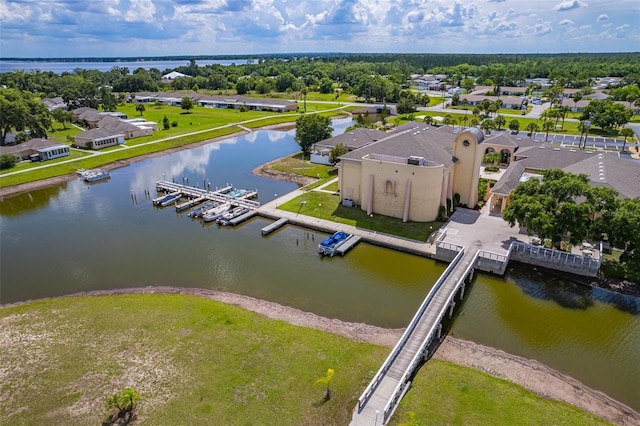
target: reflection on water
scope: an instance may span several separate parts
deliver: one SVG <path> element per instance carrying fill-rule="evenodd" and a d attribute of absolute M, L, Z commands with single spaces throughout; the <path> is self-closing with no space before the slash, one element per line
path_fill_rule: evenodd
<path fill-rule="evenodd" d="M 618 399 L 636 408 L 640 408 L 640 387 L 636 386 L 640 379 L 640 330 L 639 299 L 609 292 L 603 289 L 591 288 L 539 273 L 525 266 L 510 269 L 505 279 L 482 274 L 478 276 L 458 318 L 452 328 L 452 335 L 498 348 L 523 357 L 536 359 Z"/>
<path fill-rule="evenodd" d="M 154 183 L 161 178 L 189 181 L 193 186 L 211 182 L 212 188 L 232 183 L 235 187 L 258 189 L 262 203 L 296 188 L 295 184 L 252 176 L 251 170 L 263 163 L 299 151 L 292 132 L 258 131 L 248 135 L 143 161 L 112 171 L 109 182 L 93 186 L 77 180 L 0 201 L 0 291 L 0 304 L 90 290 L 165 285 L 224 290 L 269 300 L 331 318 L 390 327 L 404 327 L 445 266 L 423 258 L 361 243 L 345 257 L 319 258 L 316 249 L 324 235 L 288 225 L 268 237 L 261 237 L 260 230 L 268 221 L 256 218 L 238 227 L 205 226 L 170 208 L 156 208 L 144 196 L 146 190 L 155 196 Z M 570 283 L 529 269 L 511 268 L 506 278 L 478 275 L 452 327 L 452 334 L 525 357 L 534 358 L 640 410 L 640 314 L 640 300 Z"/>

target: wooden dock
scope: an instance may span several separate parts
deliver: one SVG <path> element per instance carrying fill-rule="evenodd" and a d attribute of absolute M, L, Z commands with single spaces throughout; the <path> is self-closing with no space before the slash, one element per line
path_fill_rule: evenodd
<path fill-rule="evenodd" d="M 281 218 L 276 221 L 262 228 L 261 231 L 262 235 L 265 236 L 278 229 L 288 223 L 288 219 L 286 218 Z"/>

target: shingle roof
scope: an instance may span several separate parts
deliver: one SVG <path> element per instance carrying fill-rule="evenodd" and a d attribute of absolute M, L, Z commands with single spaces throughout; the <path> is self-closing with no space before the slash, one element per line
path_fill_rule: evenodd
<path fill-rule="evenodd" d="M 453 143 L 456 137 L 451 127 L 445 126 L 439 128 L 422 124 L 418 126 L 402 132 L 395 132 L 380 140 L 341 156 L 341 159 L 345 159 L 359 161 L 365 156 L 369 154 L 377 154 L 401 157 L 418 156 L 448 167 L 455 163 L 456 159 L 452 156 L 453 148 Z"/>
<path fill-rule="evenodd" d="M 609 153 L 560 148 L 550 144 L 540 143 L 538 148 L 533 147 L 525 150 L 526 157 L 511 164 L 502 177 L 494 187 L 492 192 L 497 194 L 508 195 L 518 184 L 523 171 L 555 169 L 559 169 L 576 174 L 586 174 L 589 178 L 591 185 L 609 187 L 619 192 L 622 196 L 631 198 L 640 197 L 640 161 L 636 160 L 618 157 L 615 153 Z"/>
<path fill-rule="evenodd" d="M 356 128 L 356 129 L 322 141 L 316 144 L 317 147 L 334 147 L 339 144 L 343 144 L 350 150 L 354 150 L 371 143 L 382 139 L 388 136 L 385 132 L 376 129 L 360 128 Z"/>
<path fill-rule="evenodd" d="M 32 138 L 20 144 L 14 145 L 0 146 L 0 155 L 9 154 L 17 154 L 25 151 L 32 150 L 61 146 L 67 146 L 58 142 L 46 139 L 38 138 Z"/>
<path fill-rule="evenodd" d="M 95 128 L 80 133 L 75 136 L 76 138 L 89 139 L 94 140 L 92 139 L 97 139 L 109 137 L 124 136 L 121 132 L 105 128 Z"/>
<path fill-rule="evenodd" d="M 98 127 L 108 129 L 111 131 L 119 132 L 130 131 L 134 131 L 139 129 L 139 127 L 133 124 L 123 121 L 111 116 L 104 116 L 98 123 Z"/>

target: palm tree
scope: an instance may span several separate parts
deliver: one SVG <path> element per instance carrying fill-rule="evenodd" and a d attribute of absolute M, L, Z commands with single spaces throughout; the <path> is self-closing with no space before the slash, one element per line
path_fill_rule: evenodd
<path fill-rule="evenodd" d="M 446 114 L 443 118 L 443 119 L 442 123 L 447 126 L 455 124 L 453 116 L 450 114 Z"/>
<path fill-rule="evenodd" d="M 431 125 L 433 122 L 433 117 L 429 115 L 426 115 L 424 119 L 424 122 L 429 125 Z"/>
<path fill-rule="evenodd" d="M 466 127 L 467 122 L 469 121 L 469 117 L 467 115 L 463 115 L 461 118 L 461 122 L 464 127 L 462 128 Z"/>
<path fill-rule="evenodd" d="M 574 107 L 574 112 L 577 112 L 577 104 L 582 98 L 582 94 L 579 92 L 575 92 L 571 97 L 574 102 L 575 109 Z"/>
<path fill-rule="evenodd" d="M 514 132 L 519 132 L 520 124 L 521 123 L 517 120 L 515 119 L 511 121 L 510 121 L 508 126 L 511 131 Z"/>
<path fill-rule="evenodd" d="M 534 122 L 530 122 L 525 128 L 529 137 L 533 138 L 533 136 L 539 129 L 539 128 L 538 124 Z"/>
<path fill-rule="evenodd" d="M 619 135 L 624 137 L 624 141 L 623 146 L 620 152 L 624 152 L 627 140 L 627 138 L 631 137 L 632 139 L 635 134 L 635 133 L 632 128 L 624 127 L 619 131 Z"/>
<path fill-rule="evenodd" d="M 136 108 L 135 106 L 136 111 L 140 112 L 141 117 L 146 108 L 145 107 L 143 103 L 139 102 L 137 103 L 136 104 Z"/>
<path fill-rule="evenodd" d="M 479 120 L 475 117 L 470 120 L 470 125 L 471 127 L 475 127 L 478 126 L 479 122 Z"/>
<path fill-rule="evenodd" d="M 503 105 L 504 103 L 501 99 L 497 99 L 494 103 L 496 107 L 496 110 L 499 114 L 499 111 Z"/>
<path fill-rule="evenodd" d="M 546 132 L 545 137 L 545 142 L 549 141 L 548 140 L 548 137 L 549 131 L 555 129 L 555 123 L 551 121 L 545 121 L 543 124 L 543 130 Z"/>
<path fill-rule="evenodd" d="M 486 134 L 490 134 L 492 129 L 496 128 L 496 123 L 491 119 L 485 119 L 480 123 L 480 127 Z"/>
<path fill-rule="evenodd" d="M 500 130 L 502 126 L 506 124 L 506 119 L 501 115 L 497 115 L 494 121 L 496 125 L 498 130 Z"/>
<path fill-rule="evenodd" d="M 443 109 L 445 106 L 445 98 L 446 90 L 446 85 L 445 83 L 441 83 L 439 87 L 439 89 L 442 93 L 443 105 Z"/>

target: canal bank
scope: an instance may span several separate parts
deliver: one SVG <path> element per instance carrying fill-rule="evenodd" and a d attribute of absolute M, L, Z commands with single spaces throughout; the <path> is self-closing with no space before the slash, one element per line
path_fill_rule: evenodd
<path fill-rule="evenodd" d="M 166 172 L 180 179 L 187 174 L 193 182 L 202 181 L 202 175 L 221 185 L 229 177 L 237 187 L 257 187 L 233 171 L 238 168 L 253 169 L 269 158 L 254 159 L 246 165 L 239 165 L 240 159 L 263 149 L 258 141 L 247 143 L 223 141 L 218 147 L 197 148 L 114 170 L 110 182 L 89 187 L 74 181 L 59 187 L 34 192 L 2 204 L 3 240 L 3 296 L 10 300 L 24 300 L 96 289 L 112 289 L 163 284 L 223 290 L 248 295 L 319 314 L 323 317 L 395 327 L 405 326 L 416 305 L 441 272 L 436 264 L 362 243 L 345 258 L 318 260 L 317 245 L 323 235 L 289 226 L 266 238 L 259 236 L 266 220 L 256 219 L 232 230 L 194 224 L 182 215 L 153 208 L 150 202 L 131 205 L 129 193 L 134 190 L 140 195 Z M 561 356 L 576 339 L 592 338 L 591 347 L 578 346 L 585 363 L 560 364 L 563 373 L 582 378 L 585 372 L 594 372 L 586 378 L 591 386 L 628 401 L 635 400 L 633 388 L 637 382 L 637 315 L 629 314 L 620 322 L 618 305 L 596 299 L 577 322 L 573 318 L 574 309 L 565 309 L 562 299 L 531 298 L 542 292 L 547 277 L 494 279 L 490 276 L 480 276 L 453 328 L 456 335 L 513 353 L 540 360 L 557 368 L 556 356 Z M 552 333 L 539 338 L 537 327 L 526 328 L 529 323 L 539 321 L 509 314 L 526 308 L 533 316 L 542 304 L 546 318 L 552 308 L 556 326 Z M 268 203 L 270 194 L 290 192 L 279 186 L 261 186 L 261 193 Z M 31 268 L 28 259 L 47 259 L 47 268 Z M 267 145 L 271 151 L 280 135 L 271 135 Z M 585 324 L 584 331 L 572 327 L 565 331 L 563 326 Z M 65 235 L 70 238 L 69 247 L 58 236 Z M 540 346 L 538 340 L 551 340 L 551 345 Z M 603 320 L 602 311 L 617 314 Z M 477 309 L 473 306 L 478 295 L 483 295 Z M 224 168 L 231 160 L 235 166 L 233 170 Z M 518 330 L 515 337 L 502 330 Z M 481 329 L 468 331 L 469 326 L 476 324 Z M 610 379 L 610 384 L 602 384 L 599 378 Z M 182 265 L 179 272 L 174 271 L 176 262 Z M 595 322 L 603 323 L 602 329 L 591 325 Z M 234 148 L 233 154 L 225 156 L 225 151 Z M 285 154 L 271 153 L 273 159 Z M 511 291 L 508 295 L 493 292 Z M 36 247 L 28 242 L 40 241 Z M 501 303 L 493 307 L 494 298 Z M 621 331 L 612 335 L 611 329 Z"/>
<path fill-rule="evenodd" d="M 447 336 L 437 349 L 434 359 L 444 360 L 472 368 L 517 384 L 546 398 L 566 402 L 615 424 L 631 426 L 640 423 L 640 414 L 627 406 L 537 361 L 509 354 L 503 351 L 454 337 Z M 290 324 L 320 330 L 324 332 L 340 335 L 354 341 L 374 344 L 391 348 L 402 334 L 403 329 L 387 329 L 360 323 L 352 323 L 324 317 L 287 306 L 238 294 L 202 289 L 163 286 L 87 292 L 72 294 L 64 297 L 90 296 L 101 297 L 128 294 L 179 294 L 202 297 L 241 307 L 272 319 L 284 321 Z M 17 302 L 3 307 L 18 306 L 29 302 Z"/>

